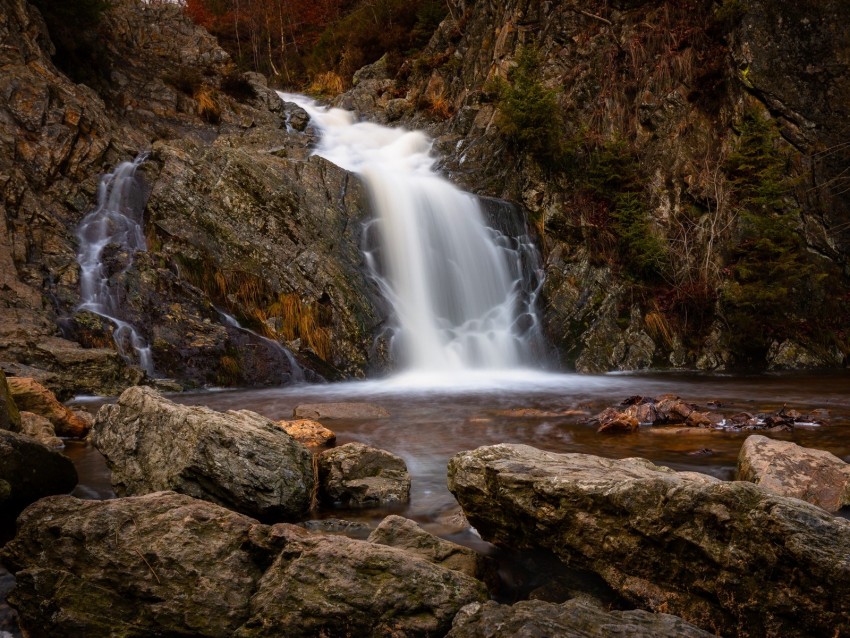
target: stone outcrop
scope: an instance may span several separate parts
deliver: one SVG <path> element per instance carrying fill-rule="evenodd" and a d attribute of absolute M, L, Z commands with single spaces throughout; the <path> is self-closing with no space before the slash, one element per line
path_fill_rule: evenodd
<path fill-rule="evenodd" d="M 21 514 L 17 537 L 2 550 L 3 562 L 16 574 L 17 586 L 10 598 L 28 635 L 65 637 L 131 635 L 186 635 L 221 638 L 267 636 L 433 636 L 446 634 L 457 611 L 467 603 L 484 601 L 487 595 L 479 582 L 396 549 L 337 536 L 314 534 L 288 524 L 268 526 L 213 504 L 168 492 L 108 501 L 85 501 L 68 497 L 44 499 Z"/>
<path fill-rule="evenodd" d="M 336 441 L 336 434 L 316 421 L 309 419 L 297 419 L 293 420 L 283 420 L 276 422 L 280 427 L 295 440 L 309 447 L 320 447 L 332 444 Z"/>
<path fill-rule="evenodd" d="M 723 482 L 704 474 L 674 472 L 641 459 L 610 460 L 582 454 L 553 454 L 522 445 L 504 444 L 457 454 L 449 463 L 449 487 L 484 540 L 512 548 L 542 548 L 550 550 L 573 567 L 588 569 L 600 575 L 615 591 L 642 608 L 674 614 L 698 626 L 724 635 L 783 636 L 825 635 L 849 631 L 850 567 L 846 559 L 850 548 L 850 523 L 803 501 L 776 496 L 748 482 Z"/>
<path fill-rule="evenodd" d="M 74 438 L 82 438 L 87 435 L 91 424 L 72 410 L 61 403 L 51 391 L 33 379 L 29 378 L 9 377 L 8 384 L 16 404 L 21 409 L 47 418 L 53 424 L 56 435 Z"/>
<path fill-rule="evenodd" d="M 752 435 L 746 439 L 739 454 L 736 475 L 737 480 L 753 482 L 773 494 L 802 499 L 833 513 L 850 504 L 850 466 L 830 452 L 802 447 L 792 442 L 775 440 L 759 435 Z"/>
<path fill-rule="evenodd" d="M 409 498 L 411 479 L 404 460 L 389 452 L 358 443 L 350 443 L 322 452 L 318 457 L 319 491 L 320 500 L 328 504 L 335 503 L 358 506 L 376 506 L 407 502 Z"/>
<path fill-rule="evenodd" d="M 97 415 L 91 438 L 94 445 L 105 457 L 112 472 L 113 487 L 118 495 L 137 495 L 165 490 L 172 490 L 222 505 L 263 519 L 294 520 L 306 513 L 310 505 L 314 484 L 312 456 L 307 449 L 266 418 L 246 410 L 222 413 L 203 407 L 181 406 L 163 398 L 153 389 L 138 387 L 126 389 L 116 404 L 103 406 Z"/>
<path fill-rule="evenodd" d="M 571 600 L 560 605 L 539 601 L 522 601 L 510 606 L 490 601 L 483 604 L 474 603 L 462 609 L 456 617 L 447 638 L 534 638 L 538 636 L 557 636 L 561 638 L 608 638 L 612 636 L 628 636 L 632 638 L 709 638 L 715 634 L 704 631 L 672 615 L 635 610 L 631 611 L 608 611 L 579 600 Z"/>
<path fill-rule="evenodd" d="M 26 435 L 0 430 L 0 512 L 5 517 L 15 514 L 27 505 L 45 496 L 70 492 L 77 485 L 77 474 L 72 462 L 68 458 Z"/>
<path fill-rule="evenodd" d="M 319 419 L 377 419 L 389 417 L 389 412 L 381 406 L 365 403 L 346 402 L 339 403 L 301 404 L 294 408 L 293 415 L 300 418 Z"/>
<path fill-rule="evenodd" d="M 415 521 L 396 515 L 391 515 L 386 517 L 368 537 L 369 542 L 395 547 L 418 555 L 430 562 L 480 579 L 484 574 L 485 565 L 483 556 L 471 549 L 437 537 L 422 529 Z"/>

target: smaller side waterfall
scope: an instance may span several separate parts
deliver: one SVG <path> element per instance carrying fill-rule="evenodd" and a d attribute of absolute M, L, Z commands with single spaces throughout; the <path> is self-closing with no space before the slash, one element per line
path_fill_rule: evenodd
<path fill-rule="evenodd" d="M 147 159 L 147 153 L 141 153 L 131 162 L 124 162 L 118 165 L 113 172 L 103 176 L 99 182 L 97 207 L 83 219 L 77 229 L 79 244 L 77 259 L 80 266 L 81 301 L 76 311 L 88 311 L 103 317 L 114 324 L 113 338 L 120 353 L 127 361 L 131 360 L 130 350 L 134 351 L 139 365 L 148 375 L 153 376 L 154 370 L 151 349 L 130 323 L 121 319 L 121 300 L 111 281 L 103 260 L 104 249 L 110 245 L 117 245 L 128 254 L 128 260 L 119 274 L 127 271 L 132 266 L 134 253 L 147 250 L 142 227 L 143 197 L 135 171 Z"/>
<path fill-rule="evenodd" d="M 254 331 L 242 326 L 236 318 L 217 308 L 216 309 L 224 323 L 236 329 L 251 335 L 257 338 L 267 345 L 270 349 L 288 362 L 290 370 L 289 374 L 289 378 L 282 379 L 283 382 L 304 383 L 306 380 L 303 368 L 299 365 L 293 354 L 279 342 L 261 335 Z"/>

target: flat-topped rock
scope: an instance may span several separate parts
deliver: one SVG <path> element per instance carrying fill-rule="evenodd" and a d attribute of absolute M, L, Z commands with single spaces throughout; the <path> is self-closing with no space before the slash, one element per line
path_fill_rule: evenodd
<path fill-rule="evenodd" d="M 336 434 L 332 431 L 313 419 L 295 419 L 293 420 L 283 420 L 277 421 L 278 426 L 297 441 L 307 446 L 314 447 L 319 447 L 332 444 L 336 439 Z"/>
<path fill-rule="evenodd" d="M 706 632 L 673 615 L 636 610 L 626 611 L 608 611 L 579 600 L 570 600 L 560 605 L 539 601 L 522 601 L 510 606 L 490 601 L 483 603 L 473 603 L 462 609 L 456 617 L 447 638 L 537 638 L 541 637 L 576 638 L 609 638 L 613 636 L 627 636 L 631 638 L 710 638 L 716 634 Z"/>
<path fill-rule="evenodd" d="M 296 407 L 293 412 L 293 417 L 305 419 L 363 419 L 386 418 L 390 416 L 389 412 L 383 407 L 368 403 L 348 402 L 303 404 Z"/>
<path fill-rule="evenodd" d="M 179 405 L 167 400 L 151 388 L 135 387 L 125 391 L 114 405 L 103 406 L 98 413 L 92 432 L 92 442 L 105 457 L 112 472 L 113 487 L 119 495 L 137 495 L 165 490 L 172 490 L 216 503 L 253 516 L 274 520 L 294 520 L 306 513 L 310 506 L 314 483 L 312 456 L 308 450 L 267 418 L 248 410 L 219 412 L 203 407 Z"/>
<path fill-rule="evenodd" d="M 402 503 L 409 501 L 411 481 L 407 467 L 403 459 L 387 451 L 375 448 L 359 443 L 350 443 L 322 452 L 318 457 L 319 493 L 321 502 L 360 506 L 373 506 Z"/>
<path fill-rule="evenodd" d="M 571 566 L 590 570 L 601 576 L 615 591 L 641 608 L 674 614 L 702 628 L 724 635 L 773 636 L 811 636 L 850 632 L 850 523 L 803 501 L 777 496 L 748 482 L 724 482 L 706 475 L 673 471 L 636 458 L 613 460 L 582 454 L 554 454 L 522 445 L 502 444 L 461 453 L 449 460 L 448 483 L 470 522 L 486 541 L 516 549 L 547 548 Z"/>
<path fill-rule="evenodd" d="M 802 447 L 792 442 L 776 440 L 760 435 L 752 435 L 746 439 L 739 454 L 736 476 L 737 480 L 752 482 L 775 494 L 801 499 L 823 508 L 833 513 L 850 504 L 850 465 L 828 451 Z"/>

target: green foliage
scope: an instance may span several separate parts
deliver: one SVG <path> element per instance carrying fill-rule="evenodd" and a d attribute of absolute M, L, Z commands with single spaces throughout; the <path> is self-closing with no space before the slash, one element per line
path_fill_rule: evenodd
<path fill-rule="evenodd" d="M 620 258 L 623 262 L 629 275 L 635 280 L 643 282 L 654 282 L 660 280 L 664 269 L 668 262 L 666 251 L 660 239 L 654 234 L 650 222 L 650 216 L 645 203 L 643 194 L 635 192 L 622 192 L 614 196 L 614 208 L 612 214 L 614 230 L 618 238 L 618 245 L 620 252 Z"/>
<path fill-rule="evenodd" d="M 808 251 L 800 227 L 800 212 L 792 196 L 795 181 L 788 176 L 791 171 L 788 155 L 778 150 L 778 134 L 772 122 L 756 111 L 746 113 L 739 126 L 740 139 L 738 149 L 729 157 L 726 167 L 738 206 L 738 236 L 732 248 L 727 272 L 730 276 L 722 291 L 721 302 L 724 315 L 729 324 L 729 346 L 741 366 L 762 366 L 771 342 L 799 336 L 803 324 L 818 314 L 829 300 L 824 284 L 827 277 L 828 264 Z"/>
<path fill-rule="evenodd" d="M 95 84 L 107 71 L 102 46 L 94 31 L 101 18 L 102 13 L 110 6 L 108 0 L 31 0 L 41 12 L 56 50 L 54 57 L 54 63 L 76 82 Z"/>
<path fill-rule="evenodd" d="M 562 135 L 562 120 L 557 100 L 557 93 L 544 87 L 540 80 L 538 51 L 531 47 L 524 47 L 520 53 L 517 66 L 511 72 L 509 78 L 510 82 L 501 82 L 495 87 L 498 93 L 498 105 L 499 111 L 497 124 L 509 142 L 522 151 L 532 154 L 541 165 L 550 167 L 560 162 L 563 153 L 560 142 Z"/>

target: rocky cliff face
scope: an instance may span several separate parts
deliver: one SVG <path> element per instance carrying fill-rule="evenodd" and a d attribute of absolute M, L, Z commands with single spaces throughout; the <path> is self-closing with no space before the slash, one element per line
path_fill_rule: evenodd
<path fill-rule="evenodd" d="M 445 170 L 473 191 L 522 203 L 542 232 L 547 260 L 544 312 L 548 331 L 567 363 L 585 371 L 640 368 L 655 365 L 717 369 L 745 366 L 783 368 L 847 365 L 847 320 L 825 320 L 825 316 L 846 316 L 848 237 L 847 211 L 848 65 L 847 5 L 840 2 L 767 3 L 755 0 L 552 3 L 531 0 L 459 1 L 420 57 L 404 67 L 394 83 L 369 78 L 345 100 L 382 118 L 430 127 L 447 158 Z"/>
<path fill-rule="evenodd" d="M 0 112 L 0 189 L 3 205 L 0 229 L 0 361 L 9 372 L 36 375 L 62 395 L 83 392 L 113 393 L 141 379 L 141 373 L 117 355 L 107 320 L 74 311 L 80 300 L 75 226 L 94 207 L 99 176 L 146 149 L 151 154 L 140 170 L 147 207 L 144 213 L 148 251 L 132 258 L 114 246 L 105 249 L 111 284 L 121 298 L 122 318 L 133 323 L 153 350 L 155 371 L 186 384 L 286 383 L 297 372 L 278 345 L 287 340 L 308 377 L 362 374 L 370 358 L 371 331 L 381 320 L 374 304 L 375 295 L 360 271 L 359 232 L 366 208 L 360 187 L 345 173 L 319 160 L 307 160 L 308 133 L 287 132 L 290 115 L 260 76 L 240 77 L 211 36 L 188 21 L 177 6 L 121 0 L 104 13 L 95 33 L 79 36 L 97 49 L 96 68 L 85 75 L 87 84 L 75 84 L 52 63 L 53 45 L 39 12 L 22 0 L 3 0 L 0 6 L 0 64 L 2 68 Z M 235 317 L 249 330 L 234 327 L 222 312 Z"/>

